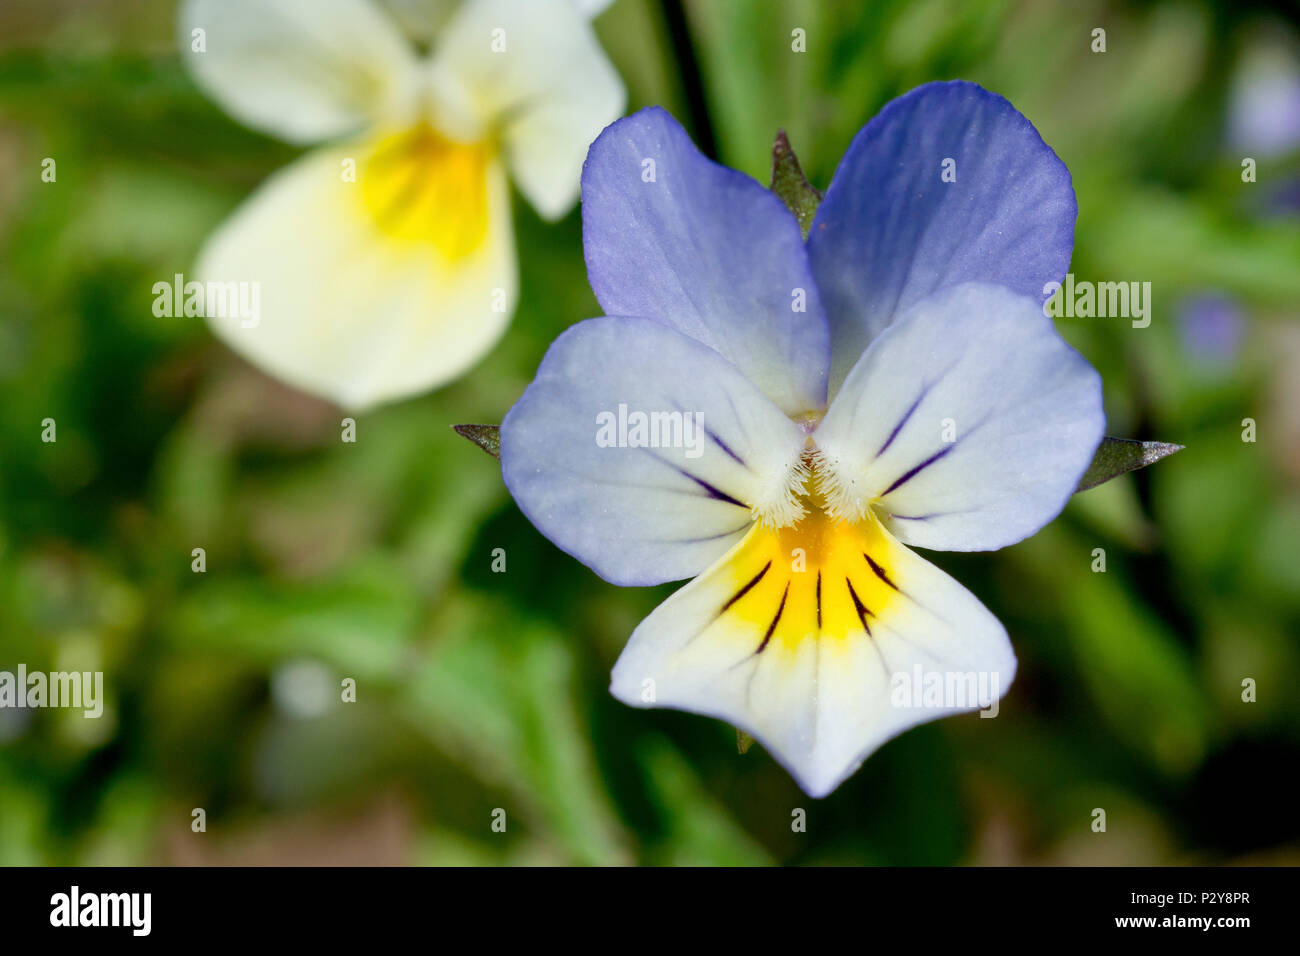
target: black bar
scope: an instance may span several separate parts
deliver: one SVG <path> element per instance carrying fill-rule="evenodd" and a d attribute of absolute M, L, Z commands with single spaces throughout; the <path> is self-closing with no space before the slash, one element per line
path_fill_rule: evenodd
<path fill-rule="evenodd" d="M 1292 930 L 1297 870 L 1286 868 L 1178 868 L 814 869 L 775 871 L 630 870 L 613 873 L 583 871 L 384 869 L 282 869 L 12 868 L 0 871 L 0 923 L 7 944 L 33 938 L 136 939 L 134 926 L 143 928 L 143 895 L 129 911 L 117 896 L 121 925 L 114 927 L 52 926 L 51 919 L 66 919 L 75 885 L 83 914 L 101 911 L 102 894 L 149 894 L 149 938 L 173 942 L 196 940 L 209 944 L 250 940 L 336 945 L 349 939 L 372 941 L 388 935 L 459 946 L 467 933 L 487 945 L 512 931 L 553 936 L 552 943 L 592 935 L 612 943 L 622 935 L 669 942 L 701 921 L 731 939 L 769 932 L 774 922 L 818 940 L 830 932 L 866 944 L 889 937 L 920 944 L 952 939 L 984 948 L 1010 941 L 1104 939 L 1185 941 L 1197 936 L 1229 944 Z M 1209 919 L 1209 928 L 1184 922 Z"/>

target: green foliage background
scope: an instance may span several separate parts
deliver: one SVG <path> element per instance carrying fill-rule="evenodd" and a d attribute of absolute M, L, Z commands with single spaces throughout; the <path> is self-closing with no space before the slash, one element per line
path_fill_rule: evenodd
<path fill-rule="evenodd" d="M 235 124 L 193 86 L 173 51 L 174 4 L 168 0 L 8 0 L 0 19 L 0 669 L 103 669 L 109 709 L 99 722 L 65 711 L 0 711 L 0 864 L 201 862 L 866 864 L 1300 862 L 1300 825 L 1290 781 L 1300 755 L 1300 384 L 1299 153 L 1259 157 L 1258 183 L 1241 182 L 1241 151 L 1226 140 L 1240 72 L 1273 45 L 1296 45 L 1294 5 L 1189 3 L 699 0 L 685 4 L 698 88 L 659 2 L 618 0 L 597 27 L 637 106 L 664 104 L 727 162 L 766 182 L 773 133 L 785 127 L 812 182 L 824 188 L 853 133 L 889 99 L 928 79 L 969 78 L 1009 97 L 1069 165 L 1081 205 L 1073 270 L 1078 278 L 1151 280 L 1156 304 L 1149 329 L 1114 319 L 1060 319 L 1059 328 L 1104 374 L 1111 435 L 1182 442 L 1186 452 L 1079 497 L 1035 538 L 996 554 L 934 556 L 1005 621 L 1022 665 L 997 721 L 962 716 L 919 728 L 888 744 L 830 799 L 810 801 L 759 747 L 740 757 L 731 727 L 687 714 L 628 710 L 607 695 L 607 673 L 629 633 L 672 588 L 617 590 L 549 545 L 513 507 L 493 461 L 449 431 L 452 422 L 501 420 L 559 331 L 599 311 L 584 279 L 579 213 L 548 226 L 516 200 L 523 298 L 507 338 L 458 384 L 360 417 L 357 445 L 339 443 L 339 411 L 270 381 L 218 345 L 200 320 L 153 317 L 151 284 L 187 270 L 204 237 L 295 150 Z M 1208 356 L 1189 347 L 1178 303 L 1206 291 L 1229 297 L 1243 312 L 1242 348 Z M 359 702 L 304 716 L 293 705 L 321 681 L 331 701 L 343 676 L 358 680 Z M 1092 28 L 1107 29 L 1107 53 L 1090 52 Z M 192 548 L 207 549 L 207 573 L 190 572 Z M 790 52 L 792 28 L 806 29 L 808 53 Z M 57 184 L 40 182 L 45 156 L 57 158 Z M 44 418 L 57 419 L 58 443 L 39 441 Z M 1244 417 L 1258 421 L 1258 442 L 1240 440 Z M 207 833 L 190 831 L 194 807 L 207 810 Z M 1091 832 L 1094 807 L 1108 811 L 1107 833 Z M 507 810 L 507 832 L 490 831 L 492 809 Z M 793 809 L 807 809 L 807 833 L 791 832 Z M 492 549 L 506 549 L 507 573 L 491 572 Z M 1258 681 L 1258 701 L 1242 703 L 1245 677 Z M 1107 550 L 1107 573 L 1089 570 L 1097 547 Z"/>

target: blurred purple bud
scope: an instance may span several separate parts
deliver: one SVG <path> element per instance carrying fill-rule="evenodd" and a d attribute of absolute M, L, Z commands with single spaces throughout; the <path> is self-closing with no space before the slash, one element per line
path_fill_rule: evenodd
<path fill-rule="evenodd" d="M 1178 306 L 1176 312 L 1178 329 L 1184 348 L 1193 358 L 1219 365 L 1230 365 L 1236 362 L 1245 329 L 1246 317 L 1237 301 L 1222 292 L 1206 292 L 1184 299 Z"/>
<path fill-rule="evenodd" d="M 1300 60 L 1292 46 L 1273 41 L 1247 47 L 1233 82 L 1228 109 L 1228 139 L 1233 148 L 1257 159 L 1280 156 L 1300 147 Z"/>

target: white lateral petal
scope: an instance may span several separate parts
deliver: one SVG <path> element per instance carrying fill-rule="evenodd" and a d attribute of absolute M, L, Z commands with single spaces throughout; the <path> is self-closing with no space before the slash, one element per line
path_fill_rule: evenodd
<path fill-rule="evenodd" d="M 233 116 L 252 127 L 295 143 L 315 142 L 352 133 L 408 107 L 419 77 L 414 52 L 395 24 L 372 0 L 186 0 L 181 9 L 178 26 L 181 56 L 199 84 Z M 203 30 L 203 50 L 196 50 L 195 30 Z"/>
<path fill-rule="evenodd" d="M 950 288 L 924 300 L 879 334 L 851 371 L 813 437 L 834 477 L 832 503 L 843 514 L 860 513 L 867 505 L 877 508 L 900 541 L 939 550 L 992 550 L 1012 544 L 1037 531 L 1061 511 L 1090 462 L 1104 431 L 1101 381 L 1093 367 L 1061 339 L 1037 302 L 999 286 L 967 284 Z"/>
<path fill-rule="evenodd" d="M 853 526 L 810 515 L 807 526 L 774 533 L 758 527 L 710 569 L 669 598 L 638 627 L 614 668 L 610 692 L 630 706 L 664 706 L 721 718 L 754 735 L 814 798 L 829 794 L 884 742 L 912 726 L 946 715 L 990 707 L 1008 689 L 1017 665 L 1004 629 L 978 600 L 951 578 L 897 542 L 872 518 Z M 794 545 L 804 550 L 802 562 L 790 560 Z"/>
<path fill-rule="evenodd" d="M 449 87 L 459 87 L 481 121 L 503 141 L 511 174 L 521 192 L 542 216 L 554 220 L 569 210 L 578 196 L 580 175 L 588 147 L 602 129 L 621 115 L 626 103 L 625 87 L 600 46 L 591 26 L 571 0 L 469 0 L 448 25 L 433 59 L 434 86 L 445 98 Z"/>
<path fill-rule="evenodd" d="M 391 225 L 425 228 L 421 213 L 429 213 L 428 193 L 401 192 L 401 182 L 387 187 L 401 200 L 384 213 L 391 218 L 389 231 L 381 228 L 366 200 L 367 155 L 373 144 L 317 150 L 275 174 L 224 223 L 203 249 L 191 278 L 207 283 L 254 283 L 260 297 L 260 317 L 254 326 L 232 314 L 209 316 L 214 331 L 233 349 L 264 370 L 305 391 L 355 410 L 424 391 L 457 377 L 490 349 L 507 326 L 514 306 L 517 279 L 508 190 L 500 164 L 489 157 L 481 174 L 484 203 L 481 241 L 450 259 L 443 250 L 456 231 L 447 227 L 433 237 L 392 233 Z M 342 182 L 341 170 L 345 159 L 357 159 L 359 183 Z M 436 179 L 424 176 L 420 184 L 431 189 Z"/>

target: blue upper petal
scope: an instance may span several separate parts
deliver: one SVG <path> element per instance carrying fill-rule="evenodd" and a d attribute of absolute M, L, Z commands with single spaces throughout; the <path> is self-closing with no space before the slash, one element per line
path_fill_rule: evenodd
<path fill-rule="evenodd" d="M 584 248 L 591 286 L 606 314 L 655 318 L 722 353 L 788 415 L 825 408 L 829 362 L 829 330 L 797 222 L 779 198 L 746 175 L 711 162 L 698 151 L 683 128 L 664 110 L 650 107 L 610 125 L 591 146 L 582 179 Z"/>
<path fill-rule="evenodd" d="M 999 284 L 1042 302 L 1044 284 L 1061 280 L 1070 262 L 1077 206 L 1068 170 L 1030 123 L 1003 98 L 967 81 L 926 84 L 891 102 L 857 134 L 837 170 L 816 215 L 807 245 L 831 327 L 832 349 L 831 389 L 835 390 L 871 340 L 901 311 L 942 288 L 969 281 Z M 953 160 L 954 182 L 944 182 L 945 160 Z"/>

